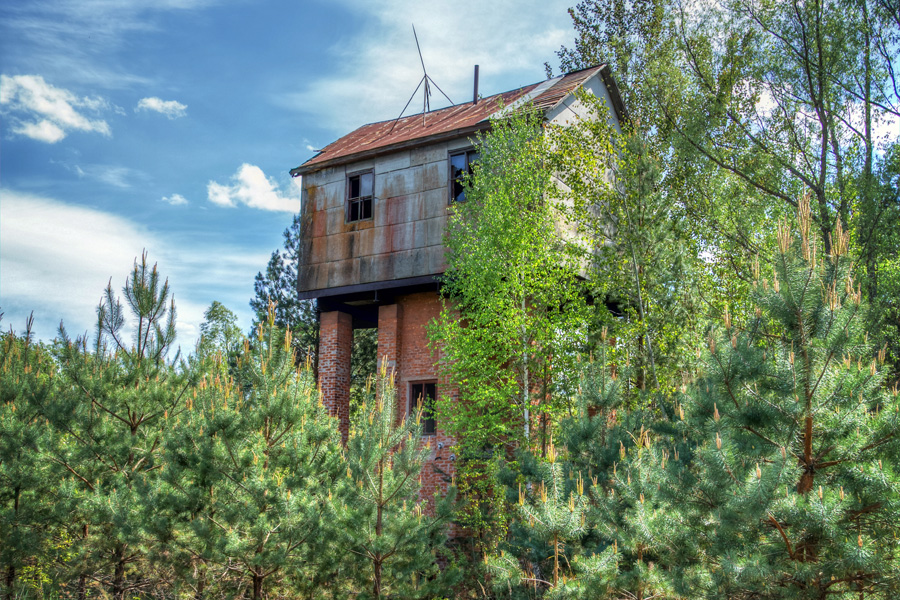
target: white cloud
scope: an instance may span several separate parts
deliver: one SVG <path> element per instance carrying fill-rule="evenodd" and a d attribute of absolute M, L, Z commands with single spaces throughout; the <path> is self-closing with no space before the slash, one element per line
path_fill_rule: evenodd
<path fill-rule="evenodd" d="M 567 11 L 572 0 L 553 0 L 529 3 L 525 9 L 520 0 L 474 1 L 435 3 L 418 0 L 339 0 L 367 25 L 349 41 L 343 38 L 326 52 L 340 58 L 341 67 L 328 76 L 311 82 L 304 88 L 275 97 L 276 104 L 306 112 L 332 125 L 336 133 L 344 133 L 365 123 L 397 117 L 423 75 L 410 23 L 414 23 L 428 73 L 456 104 L 471 100 L 473 92 L 473 65 L 480 64 L 480 94 L 485 96 L 542 80 L 544 76 L 543 62 L 557 63 L 555 53 L 561 45 L 572 42 L 571 21 Z M 432 89 L 431 108 L 445 107 L 448 103 L 437 89 Z M 421 89 L 405 114 L 423 110 Z"/>
<path fill-rule="evenodd" d="M 232 177 L 233 185 L 224 185 L 210 180 L 207 187 L 209 201 L 220 206 L 235 207 L 239 204 L 263 210 L 297 213 L 300 208 L 300 191 L 298 178 L 291 181 L 291 188 L 287 193 L 282 193 L 274 180 L 267 178 L 262 170 L 257 166 L 244 163 Z"/>
<path fill-rule="evenodd" d="M 169 279 L 177 310 L 178 343 L 186 351 L 192 349 L 198 337 L 204 311 L 214 299 L 221 301 L 239 316 L 241 328 L 248 329 L 252 318 L 248 303 L 253 293 L 253 280 L 256 273 L 265 269 L 270 252 L 231 245 L 197 242 L 197 236 L 167 237 L 117 215 L 4 188 L 0 191 L 0 306 L 5 314 L 1 327 L 22 331 L 28 313 L 34 310 L 37 336 L 45 340 L 52 339 L 62 318 L 71 337 L 87 332 L 94 337 L 96 308 L 109 281 L 119 296 L 136 258 L 146 249 L 151 263 L 158 263 L 160 272 Z"/>
<path fill-rule="evenodd" d="M 147 231 L 122 218 L 95 210 L 68 205 L 46 198 L 3 190 L 0 205 L 0 235 L 2 267 L 0 271 L 0 288 L 4 309 L 24 306 L 46 314 L 37 315 L 52 320 L 64 319 L 71 334 L 78 334 L 93 327 L 92 318 L 102 292 L 111 276 L 115 275 L 114 286 L 119 289 L 118 280 L 130 271 L 134 259 L 144 248 L 157 245 Z M 51 338 L 54 331 L 40 331 L 40 336 Z"/>
<path fill-rule="evenodd" d="M 174 100 L 163 100 L 157 97 L 148 97 L 140 100 L 134 112 L 145 111 L 151 111 L 161 113 L 170 119 L 174 119 L 186 116 L 187 105 Z"/>
<path fill-rule="evenodd" d="M 58 126 L 47 120 L 42 120 L 38 122 L 18 122 L 13 125 L 12 131 L 30 138 L 52 144 L 58 142 L 66 137 L 66 133 Z"/>
<path fill-rule="evenodd" d="M 173 206 L 178 206 L 187 205 L 188 201 L 185 197 L 177 193 L 175 193 L 170 196 L 164 196 L 161 200 Z"/>
<path fill-rule="evenodd" d="M 40 75 L 22 75 L 12 76 L 0 75 L 0 110 L 9 116 L 10 132 L 48 143 L 55 143 L 63 139 L 72 131 L 96 132 L 109 137 L 111 132 L 108 123 L 101 119 L 91 119 L 80 111 L 97 112 L 111 108 L 108 102 L 102 98 L 79 97 L 70 91 L 48 84 Z"/>

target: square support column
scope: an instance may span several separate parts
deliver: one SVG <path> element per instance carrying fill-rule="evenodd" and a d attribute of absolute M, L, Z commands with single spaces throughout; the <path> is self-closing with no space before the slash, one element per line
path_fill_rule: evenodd
<path fill-rule="evenodd" d="M 389 373 L 394 372 L 395 379 L 399 379 L 400 358 L 402 338 L 400 329 L 402 317 L 402 307 L 396 304 L 378 306 L 378 330 L 377 348 L 378 360 L 377 367 L 380 371 L 383 365 Z"/>
<path fill-rule="evenodd" d="M 379 373 L 383 367 L 392 378 L 396 387 L 397 419 L 402 419 L 406 412 L 405 405 L 405 388 L 401 381 L 401 355 L 402 335 L 401 331 L 402 319 L 402 309 L 399 304 L 379 305 L 378 314 L 377 345 L 377 368 Z"/>
<path fill-rule="evenodd" d="M 351 357 L 353 339 L 352 318 L 350 314 L 337 311 L 320 313 L 319 383 L 324 405 L 331 415 L 338 418 L 342 441 L 346 443 L 349 431 L 349 412 Z"/>

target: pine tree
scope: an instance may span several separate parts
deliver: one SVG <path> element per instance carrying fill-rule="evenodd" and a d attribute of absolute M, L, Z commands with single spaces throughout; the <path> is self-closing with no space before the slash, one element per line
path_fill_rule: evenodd
<path fill-rule="evenodd" d="M 778 228 L 779 249 L 771 276 L 757 268 L 755 285 L 759 311 L 746 323 L 734 322 L 726 313 L 723 336 L 710 335 L 707 350 L 708 373 L 679 408 L 679 418 L 668 441 L 682 456 L 666 483 L 679 494 L 670 498 L 671 528 L 682 528 L 682 540 L 692 540 L 693 559 L 702 569 L 685 569 L 675 583 L 681 592 L 695 597 L 838 598 L 892 598 L 898 594 L 897 536 L 900 532 L 900 485 L 896 468 L 900 454 L 900 398 L 883 385 L 885 351 L 871 348 L 863 327 L 866 308 L 859 284 L 852 278 L 847 236 L 838 223 L 824 256 L 811 221 L 809 203 L 804 197 L 798 211 L 799 237 L 785 221 Z"/>
<path fill-rule="evenodd" d="M 62 382 L 53 402 L 45 406 L 45 414 L 59 438 L 49 458 L 64 472 L 59 508 L 66 511 L 73 543 L 79 554 L 72 563 L 78 596 L 85 597 L 91 581 L 104 583 L 115 600 L 152 584 L 153 571 L 145 568 L 148 539 L 142 518 L 147 489 L 153 484 L 169 419 L 183 409 L 189 380 L 167 360 L 167 353 L 175 339 L 175 305 L 155 265 L 150 266 L 145 252 L 126 281 L 122 294 L 133 318 L 133 336 L 130 345 L 125 336 L 127 312 L 109 284 L 97 312 L 98 328 L 93 351 L 84 337 L 71 341 L 61 325 L 56 349 Z"/>
<path fill-rule="evenodd" d="M 551 514 L 555 511 L 564 517 L 580 515 L 582 520 L 573 522 L 565 544 L 564 578 L 554 585 L 536 573 L 548 573 L 545 547 L 535 545 L 534 538 L 546 539 L 551 530 L 529 510 L 511 525 L 505 555 L 490 559 L 491 572 L 496 577 L 495 590 L 512 585 L 527 597 L 566 598 L 637 598 L 641 600 L 672 596 L 667 570 L 676 566 L 660 560 L 671 558 L 664 550 L 673 543 L 668 526 L 673 514 L 658 500 L 661 490 L 656 485 L 671 458 L 650 442 L 655 438 L 651 429 L 662 417 L 644 401 L 634 405 L 625 389 L 632 374 L 611 362 L 612 353 L 606 352 L 610 341 L 605 331 L 601 332 L 597 355 L 581 366 L 574 414 L 559 423 L 560 459 L 551 467 L 559 480 L 567 474 L 564 487 L 557 483 L 553 493 L 545 493 L 546 500 L 530 502 Z M 527 481 L 530 472 L 548 472 L 548 466 L 535 470 L 526 457 L 520 457 L 521 472 Z M 519 486 L 520 503 L 529 496 L 542 496 L 540 486 L 528 488 Z"/>
<path fill-rule="evenodd" d="M 615 341 L 608 338 L 604 328 L 598 352 L 589 363 L 582 365 L 576 413 L 560 424 L 560 443 L 566 450 L 567 468 L 573 472 L 586 473 L 586 486 L 592 503 L 588 516 L 589 532 L 581 541 L 583 554 L 589 554 L 606 568 L 588 574 L 588 580 L 605 591 L 596 598 L 630 597 L 640 599 L 678 597 L 673 592 L 667 570 L 689 568 L 688 564 L 671 561 L 673 550 L 686 541 L 672 536 L 673 511 L 667 509 L 668 489 L 659 485 L 671 462 L 679 459 L 656 442 L 655 428 L 668 421 L 648 402 L 635 400 L 625 389 L 631 376 L 629 365 L 622 367 L 611 360 L 616 354 L 607 350 Z M 585 586 L 581 576 L 577 583 Z"/>
<path fill-rule="evenodd" d="M 360 558 L 367 575 L 358 579 L 366 585 L 359 597 L 429 598 L 447 593 L 455 574 L 453 568 L 442 572 L 438 567 L 437 559 L 445 540 L 445 529 L 452 511 L 452 497 L 427 499 L 419 497 L 420 475 L 431 448 L 421 437 L 421 414 L 398 418 L 393 377 L 383 365 L 374 388 L 370 387 L 368 400 L 360 409 L 352 423 L 345 453 L 346 477 L 341 494 L 340 520 L 341 544 L 351 553 Z"/>
<path fill-rule="evenodd" d="M 259 325 L 252 344 L 247 340 L 237 362 L 238 375 L 233 378 L 214 371 L 203 376 L 178 425 L 178 433 L 165 448 L 168 466 L 161 498 L 165 498 L 175 532 L 173 544 L 201 574 L 214 567 L 220 575 L 236 570 L 242 578 L 225 588 L 230 595 L 246 590 L 253 600 L 272 595 L 312 592 L 318 584 L 326 585 L 331 572 L 317 552 L 331 535 L 328 524 L 332 483 L 339 469 L 337 429 L 323 408 L 309 370 L 296 367 L 291 333 L 276 326 L 275 306 L 271 303 L 266 321 Z M 200 598 L 211 574 L 190 584 Z M 292 581 L 286 589 L 280 582 Z"/>
<path fill-rule="evenodd" d="M 317 355 L 319 339 L 318 307 L 315 300 L 300 300 L 297 295 L 298 269 L 303 231 L 301 214 L 294 216 L 292 224 L 283 231 L 284 247 L 273 252 L 264 275 L 261 271 L 256 276 L 254 284 L 255 297 L 249 302 L 256 315 L 253 329 L 266 320 L 269 302 L 275 303 L 275 323 L 277 327 L 292 330 L 295 353 L 299 364 L 311 364 L 315 377 L 318 377 L 318 360 Z M 351 410 L 355 409 L 362 400 L 367 379 L 375 374 L 377 358 L 377 329 L 354 329 L 351 357 Z"/>
<path fill-rule="evenodd" d="M 302 219 L 299 214 L 294 216 L 292 223 L 283 233 L 284 243 L 283 248 L 273 251 L 264 273 L 257 273 L 254 283 L 255 296 L 250 300 L 250 305 L 257 317 L 252 329 L 266 321 L 270 302 L 275 304 L 275 326 L 284 329 L 290 328 L 293 332 L 292 341 L 300 365 L 310 360 L 311 364 L 316 364 L 315 353 L 318 346 L 318 324 L 316 303 L 312 300 L 299 300 L 297 296 L 298 267 L 301 249 Z"/>
<path fill-rule="evenodd" d="M 24 334 L 20 337 L 12 331 L 0 335 L 0 541 L 0 573 L 4 597 L 12 599 L 24 594 L 28 587 L 41 588 L 43 582 L 50 581 L 54 574 L 53 562 L 62 559 L 64 548 L 55 538 L 61 528 L 54 507 L 54 500 L 58 492 L 53 466 L 46 456 L 54 440 L 43 416 L 44 408 L 56 392 L 55 363 L 45 348 L 33 339 L 30 316 Z"/>
<path fill-rule="evenodd" d="M 568 480 L 564 475 L 564 466 L 558 461 L 555 446 L 551 443 L 548 449 L 546 461 L 537 464 L 538 481 L 519 482 L 518 497 L 518 516 L 545 545 L 530 562 L 534 564 L 546 563 L 544 551 L 549 547 L 550 565 L 548 569 L 550 581 L 539 578 L 535 572 L 526 572 L 526 577 L 518 581 L 551 587 L 552 591 L 559 587 L 561 572 L 565 583 L 566 574 L 572 575 L 571 562 L 566 556 L 568 542 L 579 540 L 587 530 L 586 518 L 589 504 L 585 491 L 583 474 L 570 473 Z"/>

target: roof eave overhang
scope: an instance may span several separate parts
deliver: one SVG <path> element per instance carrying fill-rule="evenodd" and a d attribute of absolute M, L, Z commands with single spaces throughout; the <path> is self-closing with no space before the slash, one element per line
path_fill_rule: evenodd
<path fill-rule="evenodd" d="M 304 164 L 290 170 L 290 176 L 295 177 L 318 171 L 323 169 L 342 165 L 362 160 L 373 158 L 405 149 L 413 148 L 437 142 L 463 137 L 489 129 L 492 125 L 488 118 L 474 125 L 429 136 L 422 137 L 368 150 L 358 152 L 316 162 L 312 164 Z"/>
<path fill-rule="evenodd" d="M 622 100 L 621 94 L 617 83 L 611 71 L 610 65 L 604 65 L 601 70 L 600 74 L 606 87 L 613 105 L 613 108 L 620 123 L 625 123 L 629 122 L 629 117 L 625 106 Z"/>

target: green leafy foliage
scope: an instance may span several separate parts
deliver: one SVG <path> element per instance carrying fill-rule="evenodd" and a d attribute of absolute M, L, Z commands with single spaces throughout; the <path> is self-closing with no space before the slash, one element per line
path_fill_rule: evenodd
<path fill-rule="evenodd" d="M 701 325 L 702 308 L 699 292 L 702 267 L 696 242 L 690 238 L 687 219 L 678 205 L 677 190 L 668 189 L 663 173 L 664 166 L 642 134 L 625 123 L 622 131 L 607 122 L 608 107 L 599 99 L 584 94 L 580 99 L 590 109 L 589 116 L 567 126 L 549 130 L 551 153 L 547 156 L 559 183 L 550 193 L 578 227 L 579 243 L 573 247 L 581 250 L 588 278 L 585 286 L 595 300 L 591 348 L 597 350 L 597 333 L 605 329 L 617 342 L 602 349 L 611 361 L 634 366 L 628 391 L 635 401 L 643 389 L 651 388 L 659 398 L 677 387 L 690 359 L 690 340 Z"/>
<path fill-rule="evenodd" d="M 558 210 L 544 198 L 551 185 L 551 172 L 544 163 L 545 151 L 540 117 L 530 112 L 515 112 L 506 120 L 495 121 L 492 131 L 478 139 L 479 158 L 467 188 L 465 201 L 454 205 L 445 241 L 449 252 L 445 289 L 448 302 L 431 331 L 432 339 L 440 341 L 441 371 L 459 386 L 460 403 L 441 397 L 439 408 L 441 421 L 463 446 L 476 452 L 530 438 L 530 410 L 548 419 L 562 408 L 554 386 L 564 386 L 565 380 L 551 381 L 549 374 L 551 358 L 555 369 L 564 370 L 578 344 L 577 332 L 585 327 L 585 303 L 576 281 L 577 263 L 557 234 Z"/>
<path fill-rule="evenodd" d="M 582 344 L 581 337 L 587 325 L 587 306 L 577 279 L 579 268 L 578 256 L 559 235 L 564 216 L 547 196 L 552 186 L 551 171 L 546 161 L 547 150 L 541 117 L 526 108 L 494 121 L 490 132 L 479 137 L 475 145 L 479 157 L 466 184 L 466 200 L 453 205 L 445 240 L 449 256 L 444 281 L 445 304 L 438 319 L 429 328 L 442 376 L 455 384 L 459 398 L 443 395 L 437 400 L 438 417 L 445 431 L 455 438 L 459 483 L 465 502 L 457 517 L 472 533 L 470 540 L 493 547 L 504 534 L 506 515 L 502 489 L 495 479 L 510 448 L 537 443 L 544 447 L 549 443 L 554 418 L 566 409 L 566 373 Z"/>

